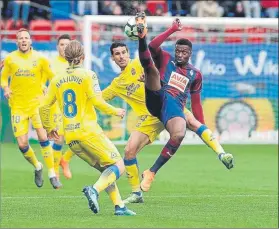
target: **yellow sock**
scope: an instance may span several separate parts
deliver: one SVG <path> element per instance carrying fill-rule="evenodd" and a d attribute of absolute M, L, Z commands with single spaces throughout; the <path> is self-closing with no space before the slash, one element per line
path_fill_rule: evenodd
<path fill-rule="evenodd" d="M 63 160 L 69 163 L 69 162 L 74 155 L 74 154 L 70 149 L 66 149 L 68 150 L 63 154 Z"/>
<path fill-rule="evenodd" d="M 28 145 L 28 146 L 22 149 L 19 150 L 23 153 L 23 155 L 27 161 L 31 164 L 36 168 L 37 168 L 41 167 L 39 161 L 38 161 L 34 152 L 32 148 Z"/>
<path fill-rule="evenodd" d="M 42 154 L 46 165 L 48 169 L 48 176 L 51 177 L 55 177 L 54 165 L 54 161 L 52 147 L 50 146 L 50 142 L 47 140 L 48 141 L 40 142 Z"/>
<path fill-rule="evenodd" d="M 140 185 L 140 180 L 139 171 L 138 167 L 137 160 L 136 158 L 128 160 L 124 159 L 124 162 L 126 170 L 128 181 L 132 188 L 132 192 L 141 192 Z"/>
<path fill-rule="evenodd" d="M 220 153 L 224 153 L 224 149 L 223 148 L 218 141 L 213 135 L 212 131 L 205 126 L 206 125 L 201 125 L 196 132 L 205 143 L 208 147 L 210 147 L 218 156 Z"/>
<path fill-rule="evenodd" d="M 118 188 L 115 182 L 109 186 L 105 189 L 109 196 L 115 206 L 117 205 L 122 208 L 123 207 L 125 206 L 121 198 L 121 196 L 119 192 Z"/>
<path fill-rule="evenodd" d="M 62 157 L 62 145 L 54 143 L 52 147 L 53 151 L 54 165 L 54 169 L 56 174 L 60 173 L 59 172 L 59 169 L 60 161 Z"/>
<path fill-rule="evenodd" d="M 94 189 L 99 193 L 105 189 L 113 183 L 120 177 L 120 173 L 118 168 L 116 165 L 112 165 L 103 171 L 101 175 L 97 181 L 93 186 Z"/>

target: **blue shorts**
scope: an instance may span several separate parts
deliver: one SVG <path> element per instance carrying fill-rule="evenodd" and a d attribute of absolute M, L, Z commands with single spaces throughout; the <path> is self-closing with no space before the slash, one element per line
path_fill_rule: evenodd
<path fill-rule="evenodd" d="M 163 89 L 161 89 L 158 91 L 152 91 L 148 89 L 145 86 L 146 100 L 146 104 L 147 108 L 151 115 L 152 115 L 156 117 L 166 126 L 167 122 L 171 119 L 175 117 L 181 117 L 185 120 L 185 115 L 183 111 L 183 107 L 178 100 L 177 100 Z"/>

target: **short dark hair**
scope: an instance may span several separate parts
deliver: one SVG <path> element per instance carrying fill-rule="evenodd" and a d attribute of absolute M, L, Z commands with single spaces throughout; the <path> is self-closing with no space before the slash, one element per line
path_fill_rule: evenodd
<path fill-rule="evenodd" d="M 59 36 L 57 42 L 58 45 L 59 43 L 59 41 L 63 39 L 65 39 L 72 40 L 69 34 L 63 34 Z"/>
<path fill-rule="evenodd" d="M 192 42 L 190 40 L 183 38 L 180 39 L 176 41 L 176 45 L 186 45 L 190 47 L 192 50 Z"/>
<path fill-rule="evenodd" d="M 24 28 L 21 28 L 17 31 L 16 36 L 17 37 L 19 33 L 24 31 L 28 33 L 30 36 L 31 38 L 31 35 L 28 29 Z"/>
<path fill-rule="evenodd" d="M 122 47 L 126 47 L 127 52 L 128 50 L 128 48 L 126 44 L 121 42 L 113 42 L 110 47 L 110 51 L 112 56 L 113 54 L 113 49 L 115 48 Z"/>

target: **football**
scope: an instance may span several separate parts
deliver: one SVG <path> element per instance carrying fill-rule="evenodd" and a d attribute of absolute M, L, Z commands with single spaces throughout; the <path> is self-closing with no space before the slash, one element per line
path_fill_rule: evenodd
<path fill-rule="evenodd" d="M 137 36 L 138 34 L 136 24 L 135 17 L 133 17 L 129 19 L 124 28 L 124 32 L 128 37 L 129 38 L 132 40 L 138 40 L 138 36 Z"/>

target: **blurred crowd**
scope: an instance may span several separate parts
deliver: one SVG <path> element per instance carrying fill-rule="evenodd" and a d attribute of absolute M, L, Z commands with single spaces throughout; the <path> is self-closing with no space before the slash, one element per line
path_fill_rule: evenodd
<path fill-rule="evenodd" d="M 70 12 L 66 13 L 81 16 L 86 14 L 99 15 L 133 15 L 139 11 L 145 11 L 147 15 L 162 16 L 166 15 L 175 16 L 212 17 L 249 17 L 258 18 L 265 17 L 274 18 L 278 17 L 278 0 L 247 0 L 243 1 L 237 0 L 214 0 L 200 1 L 186 0 L 188 1 L 178 0 L 152 1 L 148 0 L 134 1 L 125 1 L 97 0 L 93 1 L 63 0 L 63 4 L 70 6 Z M 38 18 L 51 19 L 51 15 L 52 11 L 57 10 L 52 3 L 60 1 L 38 0 L 28 0 L 14 1 L 2 0 L 3 5 L 2 16 L 5 19 L 11 19 L 11 17 L 15 24 L 19 19 L 22 20 L 24 25 L 27 25 L 29 20 L 33 20 Z M 38 9 L 34 4 L 41 6 Z"/>

